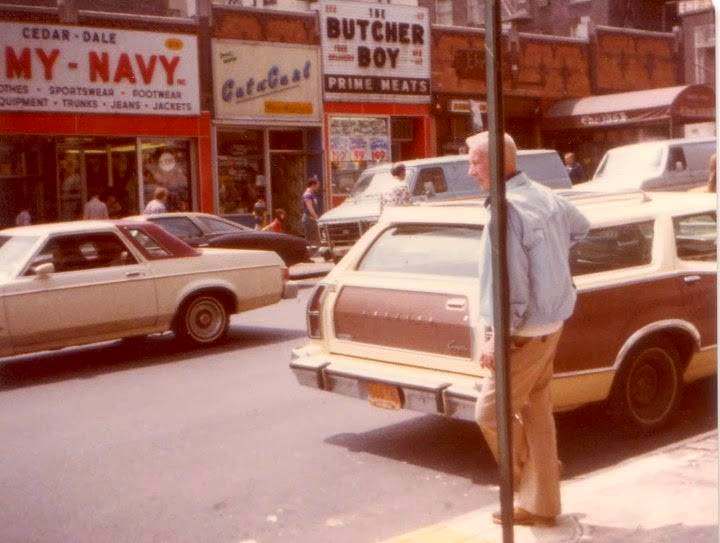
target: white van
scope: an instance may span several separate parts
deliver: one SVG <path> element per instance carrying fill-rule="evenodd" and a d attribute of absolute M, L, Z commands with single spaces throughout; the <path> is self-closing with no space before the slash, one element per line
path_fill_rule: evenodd
<path fill-rule="evenodd" d="M 642 190 L 647 191 L 683 191 L 706 184 L 708 178 L 710 157 L 716 152 L 716 138 L 698 138 L 696 139 L 675 139 L 645 142 L 617 147 L 606 152 L 593 177 L 589 182 L 576 185 L 575 188 L 608 191 Z"/>
<path fill-rule="evenodd" d="M 382 195 L 396 185 L 397 181 L 390 172 L 394 164 L 386 163 L 365 170 L 354 185 L 347 199 L 339 206 L 330 210 L 321 216 L 318 222 L 322 247 L 321 252 L 328 258 L 338 259 L 345 254 L 366 230 L 376 223 L 380 215 Z M 405 178 L 414 200 L 436 202 L 485 196 L 474 179 L 468 173 L 468 155 L 454 155 L 401 162 L 406 168 Z M 524 172 L 532 179 L 552 188 L 563 189 L 571 188 L 572 184 L 565 167 L 557 152 L 553 150 L 519 150 L 517 160 L 518 169 Z"/>

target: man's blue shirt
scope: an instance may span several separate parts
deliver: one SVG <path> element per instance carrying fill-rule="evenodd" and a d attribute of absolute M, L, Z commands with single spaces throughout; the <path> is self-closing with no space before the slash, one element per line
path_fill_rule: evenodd
<path fill-rule="evenodd" d="M 513 333 L 522 335 L 523 330 L 536 329 L 566 320 L 573 312 L 576 300 L 576 296 L 569 265 L 569 252 L 572 245 L 586 236 L 589 228 L 589 221 L 574 205 L 547 188 L 530 180 L 524 173 L 520 172 L 506 182 L 506 197 L 508 204 L 507 256 L 510 291 L 510 326 Z M 480 286 L 480 319 L 489 326 L 493 323 L 492 263 L 490 231 L 489 224 L 482 233 L 479 268 Z"/>

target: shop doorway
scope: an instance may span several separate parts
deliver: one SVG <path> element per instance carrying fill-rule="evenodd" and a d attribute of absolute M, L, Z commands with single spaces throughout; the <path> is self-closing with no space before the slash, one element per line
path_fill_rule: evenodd
<path fill-rule="evenodd" d="M 56 145 L 58 210 L 59 219 L 63 221 L 81 219 L 85 202 L 94 195 L 98 196 L 107 204 L 110 215 L 114 218 L 139 213 L 138 196 L 138 178 L 136 172 L 136 139 L 66 138 L 58 141 Z"/>
<path fill-rule="evenodd" d="M 271 200 L 273 209 L 282 208 L 287 212 L 286 225 L 286 231 L 302 237 L 304 236 L 303 228 L 301 222 L 302 211 L 301 204 L 301 198 L 305 188 L 305 179 L 306 163 L 304 154 L 285 152 L 272 152 L 271 161 L 272 196 Z"/>

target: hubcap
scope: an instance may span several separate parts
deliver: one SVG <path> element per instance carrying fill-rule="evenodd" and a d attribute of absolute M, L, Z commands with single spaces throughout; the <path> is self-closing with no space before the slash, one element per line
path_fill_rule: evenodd
<path fill-rule="evenodd" d="M 215 299 L 203 298 L 194 302 L 188 310 L 187 317 L 187 323 L 188 333 L 196 340 L 202 342 L 207 342 L 212 341 L 222 334 L 225 324 L 225 310 Z"/>
<path fill-rule="evenodd" d="M 634 416 L 643 424 L 653 424 L 661 421 L 669 413 L 677 394 L 677 374 L 674 361 L 662 348 L 651 348 L 641 353 L 636 360 L 629 374 L 626 388 L 628 404 Z"/>

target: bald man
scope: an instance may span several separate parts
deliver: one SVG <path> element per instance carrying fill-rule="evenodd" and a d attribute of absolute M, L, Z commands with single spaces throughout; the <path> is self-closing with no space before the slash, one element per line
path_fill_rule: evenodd
<path fill-rule="evenodd" d="M 510 293 L 510 322 L 509 361 L 511 380 L 511 404 L 513 432 L 513 470 L 517 494 L 514 524 L 553 526 L 560 512 L 559 465 L 550 391 L 555 353 L 564 322 L 573 313 L 576 297 L 569 267 L 569 252 L 571 245 L 585 236 L 589 227 L 589 221 L 570 203 L 516 169 L 517 148 L 513 139 L 507 133 L 504 137 L 503 179 L 508 205 L 507 251 Z M 490 228 L 485 228 L 482 235 L 479 271 L 480 283 L 480 319 L 484 341 L 479 350 L 480 365 L 489 371 L 489 376 L 479 383 L 479 395 L 476 406 L 476 419 L 493 454 L 498 459 L 496 407 L 496 389 L 494 348 L 491 251 Z M 482 189 L 489 191 L 491 186 L 488 151 L 488 133 L 484 132 L 466 139 L 469 150 L 469 174 L 475 178 Z M 494 513 L 493 521 L 501 523 L 500 513 Z"/>

